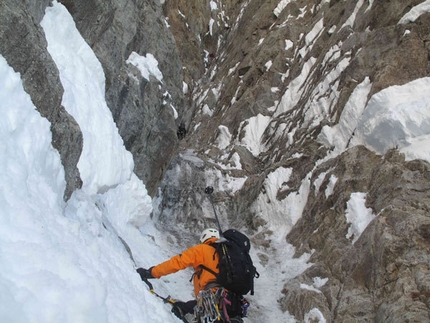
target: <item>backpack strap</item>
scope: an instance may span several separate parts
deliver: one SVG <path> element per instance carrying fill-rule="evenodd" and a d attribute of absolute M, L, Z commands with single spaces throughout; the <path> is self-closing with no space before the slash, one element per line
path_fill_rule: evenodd
<path fill-rule="evenodd" d="M 209 272 L 216 277 L 218 276 L 218 273 L 217 273 L 211 269 L 206 266 L 202 264 L 197 267 L 201 269 L 199 272 L 200 274 L 202 269 L 207 271 Z M 215 250 L 213 255 L 213 259 L 215 259 L 215 256 L 218 250 L 217 247 L 220 245 L 215 243 L 210 243 L 209 246 L 213 247 Z M 196 272 L 195 275 L 197 272 L 196 270 Z"/>
<path fill-rule="evenodd" d="M 257 268 L 253 267 L 254 271 L 251 277 L 250 276 L 251 282 L 251 286 L 250 295 L 254 295 L 254 282 L 253 278 L 259 278 L 260 276 L 260 275 L 256 269 Z"/>
<path fill-rule="evenodd" d="M 202 270 L 206 270 L 207 271 L 213 275 L 217 278 L 218 274 L 219 273 L 217 273 L 211 269 L 203 265 L 199 265 L 198 267 L 199 269 L 195 271 L 194 272 L 191 277 L 189 281 L 192 282 L 192 281 L 196 275 L 199 278 L 202 272 Z M 210 281 L 209 285 L 211 283 Z M 220 286 L 219 284 L 218 286 Z"/>
<path fill-rule="evenodd" d="M 217 273 L 211 269 L 203 265 L 199 265 L 199 269 L 200 268 L 207 271 L 212 274 L 216 277 L 217 277 L 218 273 Z"/>

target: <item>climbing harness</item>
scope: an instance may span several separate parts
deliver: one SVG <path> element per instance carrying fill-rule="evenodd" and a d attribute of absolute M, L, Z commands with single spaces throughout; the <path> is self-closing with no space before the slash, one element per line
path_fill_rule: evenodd
<path fill-rule="evenodd" d="M 211 289 L 207 289 L 200 291 L 197 300 L 197 304 L 195 308 L 195 316 L 199 323 L 210 323 L 219 321 L 223 318 L 228 320 L 228 316 L 226 306 L 231 302 L 226 299 L 226 292 L 224 288 L 217 288 L 215 291 Z"/>
<path fill-rule="evenodd" d="M 232 302 L 228 296 L 229 292 L 223 287 L 216 287 L 214 288 L 207 288 L 199 292 L 197 299 L 197 303 L 194 309 L 195 322 L 200 323 L 226 322 L 230 322 L 230 317 L 227 310 L 232 306 Z M 235 314 L 244 317 L 247 315 L 247 310 L 250 304 L 245 298 L 242 297 L 238 300 L 239 304 L 233 304 L 238 306 L 239 313 Z"/>

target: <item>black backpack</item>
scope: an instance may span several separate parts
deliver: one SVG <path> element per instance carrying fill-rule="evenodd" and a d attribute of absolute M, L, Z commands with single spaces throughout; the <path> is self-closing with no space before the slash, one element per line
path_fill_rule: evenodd
<path fill-rule="evenodd" d="M 251 258 L 249 254 L 250 248 L 250 241 L 246 235 L 234 229 L 223 231 L 223 238 L 212 244 L 219 256 L 219 273 L 217 274 L 210 269 L 204 266 L 200 266 L 204 269 L 210 272 L 216 276 L 216 282 L 230 291 L 238 295 L 244 295 L 250 292 L 252 296 L 254 293 L 254 277 L 258 279 L 259 275 L 254 266 Z"/>

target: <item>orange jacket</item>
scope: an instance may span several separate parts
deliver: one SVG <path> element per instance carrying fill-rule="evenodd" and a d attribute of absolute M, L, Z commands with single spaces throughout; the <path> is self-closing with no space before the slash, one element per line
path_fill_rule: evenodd
<path fill-rule="evenodd" d="M 215 237 L 207 240 L 204 244 L 199 244 L 194 246 L 164 262 L 152 268 L 151 273 L 154 278 L 158 278 L 173 273 L 191 266 L 194 267 L 195 274 L 193 277 L 194 291 L 197 298 L 199 291 L 203 290 L 208 283 L 215 281 L 216 277 L 207 270 L 203 270 L 198 266 L 204 265 L 216 273 L 220 270 L 217 268 L 219 260 L 215 248 L 209 245 L 217 240 Z"/>

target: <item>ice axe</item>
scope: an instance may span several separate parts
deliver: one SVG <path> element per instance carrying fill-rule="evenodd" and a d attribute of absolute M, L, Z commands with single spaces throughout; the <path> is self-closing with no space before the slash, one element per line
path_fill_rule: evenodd
<path fill-rule="evenodd" d="M 146 283 L 149 288 L 150 293 L 163 300 L 164 302 L 165 303 L 169 303 L 173 307 L 176 302 L 176 300 L 172 299 L 170 296 L 164 297 L 155 292 L 153 286 L 148 280 L 147 278 L 141 279 Z M 180 319 L 185 323 L 189 323 L 184 314 L 181 311 L 181 315 Z"/>

